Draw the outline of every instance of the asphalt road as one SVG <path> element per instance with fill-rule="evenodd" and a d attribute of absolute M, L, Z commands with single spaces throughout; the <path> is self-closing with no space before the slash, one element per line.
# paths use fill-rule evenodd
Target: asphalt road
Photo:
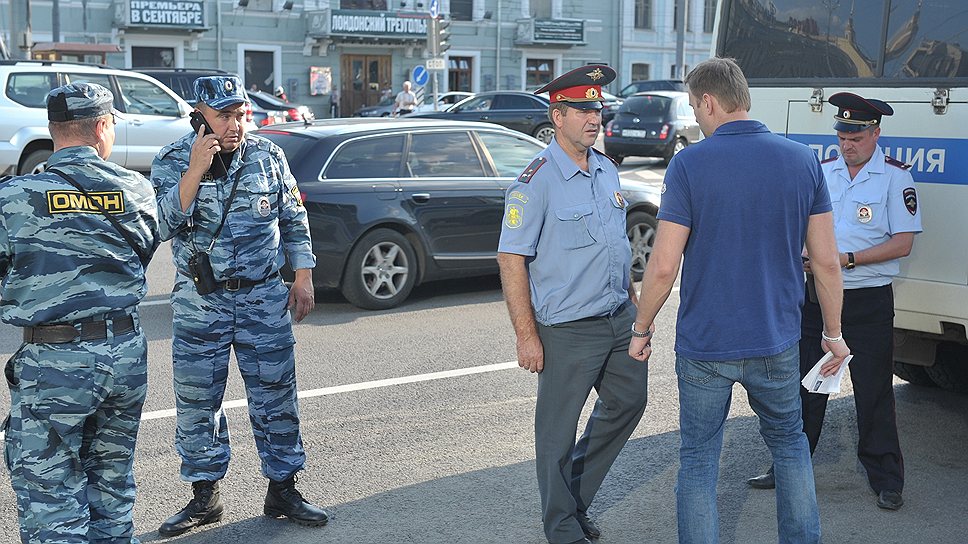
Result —
<path fill-rule="evenodd" d="M 383 544 L 398 543 L 542 543 L 532 432 L 536 377 L 515 367 L 514 340 L 496 277 L 421 285 L 402 308 L 373 313 L 356 309 L 335 293 L 319 293 L 315 312 L 295 328 L 302 428 L 309 461 L 298 486 L 311 501 L 330 507 L 334 515 L 327 528 L 309 529 L 261 515 L 265 486 L 242 401 L 230 403 L 227 412 L 233 435 L 233 460 L 221 488 L 227 509 L 224 521 L 166 542 L 201 544 L 230 542 Z M 968 397 L 896 382 L 896 387 L 898 417 L 907 470 L 906 504 L 898 513 L 879 510 L 855 459 L 856 425 L 850 386 L 830 403 L 825 431 L 814 462 L 826 543 L 962 543 L 968 541 L 968 467 L 964 453 L 968 438 Z M 601 544 L 676 542 L 674 486 L 678 460 L 678 406 L 672 348 L 678 295 L 676 291 L 657 321 L 656 351 L 650 363 L 650 403 L 642 421 L 611 472 L 590 511 L 605 532 Z M 172 446 L 173 431 L 170 348 L 172 314 L 166 300 L 173 273 L 165 245 L 149 269 L 151 291 L 140 313 L 149 339 L 149 392 L 134 467 L 139 488 L 135 512 L 136 534 L 144 542 L 162 542 L 155 529 L 189 500 L 189 487 L 178 479 L 179 460 Z M 774 492 L 748 489 L 743 480 L 769 466 L 769 457 L 742 389 L 737 387 L 726 431 L 719 490 L 723 543 L 776 543 Z M 17 521 L 12 491 L 4 484 L 0 488 L 0 542 L 17 542 Z M 0 354 L 6 360 L 19 346 L 19 330 L 0 325 Z M 233 371 L 225 399 L 244 400 L 240 377 Z M 649 163 L 629 161 L 622 170 L 654 170 Z M 10 402 L 3 390 L 0 403 Z"/>

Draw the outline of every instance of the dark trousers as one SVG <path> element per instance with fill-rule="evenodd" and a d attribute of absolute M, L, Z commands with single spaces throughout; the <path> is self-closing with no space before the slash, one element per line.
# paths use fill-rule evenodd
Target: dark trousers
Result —
<path fill-rule="evenodd" d="M 544 528 L 548 541 L 554 543 L 573 542 L 585 537 L 575 517 L 576 510 L 586 511 L 613 462 L 636 427 L 645 409 L 647 398 L 648 363 L 639 362 L 629 357 L 630 327 L 635 318 L 635 306 L 629 303 L 612 317 L 591 318 L 550 326 L 537 326 L 544 350 L 544 370 L 539 374 L 535 421 L 537 481 L 541 497 Z M 583 434 L 576 444 L 577 422 L 593 387 L 599 396 Z"/>
<path fill-rule="evenodd" d="M 843 335 L 854 356 L 848 368 L 853 387 L 859 435 L 857 456 L 867 471 L 869 483 L 875 491 L 903 489 L 903 462 L 897 431 L 893 382 L 893 323 L 894 311 L 892 286 L 854 289 L 845 289 L 842 316 Z M 805 375 L 823 355 L 820 343 L 823 323 L 819 305 L 806 300 L 803 308 L 802 331 L 800 350 L 801 377 Z M 815 451 L 821 432 L 827 403 L 828 395 L 809 393 L 801 387 L 804 425 L 803 429 L 808 438 L 811 454 Z"/>

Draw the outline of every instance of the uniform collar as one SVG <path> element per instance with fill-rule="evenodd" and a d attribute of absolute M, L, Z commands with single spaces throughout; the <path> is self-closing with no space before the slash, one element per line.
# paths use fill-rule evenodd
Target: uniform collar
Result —
<path fill-rule="evenodd" d="M 92 146 L 74 146 L 60 149 L 52 154 L 47 161 L 49 166 L 53 166 L 57 164 L 84 164 L 92 162 L 98 162 L 103 161 Z"/>
<path fill-rule="evenodd" d="M 758 133 L 770 133 L 769 129 L 760 121 L 749 119 L 731 121 L 721 125 L 714 131 L 714 135 L 732 135 Z"/>
<path fill-rule="evenodd" d="M 564 180 L 568 180 L 577 175 L 582 173 L 581 169 L 561 147 L 558 143 L 555 137 L 547 147 Z M 599 156 L 590 149 L 586 151 L 588 159 L 588 164 L 589 172 L 604 169 Z"/>
<path fill-rule="evenodd" d="M 868 161 L 854 177 L 850 182 L 857 182 L 865 180 L 869 177 L 869 174 L 883 174 L 886 170 L 885 156 L 879 144 L 875 149 L 871 157 Z M 839 155 L 832 168 L 833 171 L 843 171 L 846 178 L 850 179 L 848 168 L 845 162 L 843 155 Z"/>

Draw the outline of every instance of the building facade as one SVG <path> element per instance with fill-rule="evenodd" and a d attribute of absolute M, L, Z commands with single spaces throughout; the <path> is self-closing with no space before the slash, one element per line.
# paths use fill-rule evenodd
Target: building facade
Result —
<path fill-rule="evenodd" d="M 631 0 L 596 2 L 577 0 L 32 0 L 3 0 L 0 9 L 9 14 L 4 37 L 13 56 L 103 62 L 116 67 L 218 68 L 240 74 L 248 88 L 270 91 L 282 86 L 290 101 L 310 105 L 318 116 L 350 115 L 360 107 L 375 104 L 399 91 L 404 80 L 413 79 L 415 67 L 428 65 L 427 17 L 434 8 L 449 23 L 447 45 L 436 70 L 430 72 L 440 92 L 534 89 L 569 70 L 587 63 L 605 63 L 618 67 L 619 80 L 610 86 L 613 93 L 632 80 L 670 78 L 676 53 L 675 0 Z M 716 0 L 687 0 L 686 67 L 709 56 L 711 30 L 708 6 Z M 433 79 L 416 90 L 430 96 Z M 55 13 L 59 14 L 56 34 L 53 22 Z"/>

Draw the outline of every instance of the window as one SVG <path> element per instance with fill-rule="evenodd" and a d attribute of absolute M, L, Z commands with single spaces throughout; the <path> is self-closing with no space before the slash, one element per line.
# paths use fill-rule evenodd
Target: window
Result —
<path fill-rule="evenodd" d="M 523 110 L 541 108 L 542 106 L 536 100 L 529 96 L 513 94 L 500 94 L 495 97 L 495 103 L 492 109 L 509 110 Z"/>
<path fill-rule="evenodd" d="M 155 84 L 148 81 L 130 77 L 119 76 L 117 80 L 125 107 L 124 111 L 135 114 L 143 114 L 175 117 L 179 117 L 180 113 L 177 101 Z"/>
<path fill-rule="evenodd" d="M 679 15 L 679 4 L 678 0 L 672 0 L 673 6 L 673 30 L 678 31 L 679 29 L 678 25 Z M 686 0 L 685 21 L 687 31 L 689 26 L 688 21 L 689 14 L 688 5 L 688 0 Z"/>
<path fill-rule="evenodd" d="M 653 29 L 652 18 L 652 0 L 635 0 L 635 20 L 634 24 L 636 29 L 644 29 L 649 30 Z"/>
<path fill-rule="evenodd" d="M 529 0 L 530 12 L 533 18 L 540 19 L 550 19 L 552 16 L 552 0 Z"/>
<path fill-rule="evenodd" d="M 448 89 L 452 91 L 471 91 L 472 83 L 472 78 L 471 71 L 473 59 L 470 57 L 450 57 L 448 60 Z"/>
<path fill-rule="evenodd" d="M 171 47 L 155 47 L 131 46 L 131 67 L 151 67 L 174 68 L 175 50 Z"/>
<path fill-rule="evenodd" d="M 714 29 L 717 0 L 704 0 L 703 30 L 704 33 L 712 33 Z"/>
<path fill-rule="evenodd" d="M 621 107 L 620 111 L 634 114 L 646 118 L 663 118 L 669 109 L 672 99 L 668 97 L 653 95 L 645 96 L 634 96 L 627 99 Z"/>
<path fill-rule="evenodd" d="M 643 63 L 633 63 L 631 69 L 631 77 L 633 81 L 650 80 L 650 65 Z"/>
<path fill-rule="evenodd" d="M 487 111 L 490 109 L 493 96 L 477 96 L 465 102 L 458 107 L 455 107 L 454 111 L 474 112 L 475 111 Z"/>
<path fill-rule="evenodd" d="M 325 178 L 334 179 L 387 178 L 395 178 L 399 177 L 404 141 L 403 135 L 356 139 L 350 140 L 343 144 L 332 159 L 324 174 Z"/>
<path fill-rule="evenodd" d="M 675 79 L 683 79 L 688 72 L 689 68 L 688 65 L 685 65 L 684 70 L 681 75 L 677 73 L 677 65 L 673 64 L 670 69 L 670 78 Z M 667 87 L 663 88 L 670 90 L 675 90 L 670 81 Z"/>
<path fill-rule="evenodd" d="M 52 73 L 12 73 L 8 79 L 5 91 L 6 96 L 15 102 L 24 106 L 38 108 L 46 108 L 46 97 L 50 90 L 57 87 L 56 74 Z"/>
<path fill-rule="evenodd" d="M 70 73 L 63 74 L 64 84 L 80 82 L 88 82 L 100 85 L 111 91 L 114 95 L 114 107 L 121 111 L 125 111 L 122 105 L 122 98 L 116 93 L 110 77 L 104 74 Z"/>
<path fill-rule="evenodd" d="M 526 88 L 537 88 L 548 83 L 553 79 L 554 65 L 554 61 L 546 59 L 528 59 L 526 65 Z"/>
<path fill-rule="evenodd" d="M 407 162 L 408 171 L 414 177 L 484 177 L 484 172 L 478 155 L 468 132 L 442 132 L 439 133 L 414 134 Z"/>
<path fill-rule="evenodd" d="M 270 51 L 246 50 L 243 55 L 244 69 L 243 79 L 247 90 L 254 91 L 263 91 L 271 93 L 274 91 L 274 53 Z"/>
<path fill-rule="evenodd" d="M 340 0 L 340 9 L 374 10 L 385 11 L 388 9 L 386 0 Z"/>
<path fill-rule="evenodd" d="M 471 21 L 473 12 L 473 0 L 450 0 L 450 15 L 452 20 L 467 21 Z"/>
<path fill-rule="evenodd" d="M 487 149 L 499 177 L 517 177 L 542 148 L 534 143 L 509 135 L 499 134 L 491 132 L 479 132 L 478 134 Z"/>

